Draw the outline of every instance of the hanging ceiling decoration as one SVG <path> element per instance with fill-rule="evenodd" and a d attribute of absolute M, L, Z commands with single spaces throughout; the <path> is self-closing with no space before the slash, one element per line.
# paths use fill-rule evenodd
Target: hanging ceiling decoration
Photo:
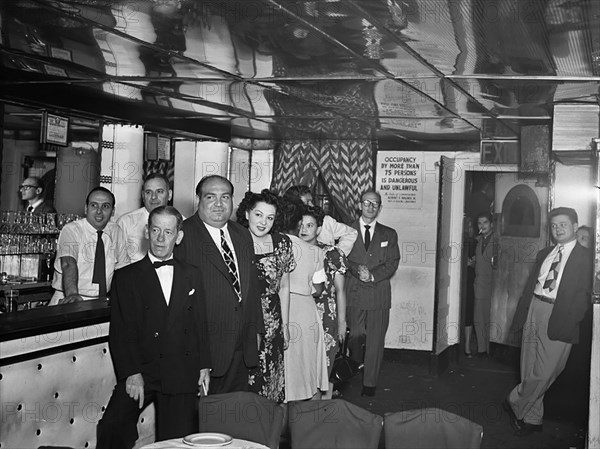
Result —
<path fill-rule="evenodd" d="M 486 137 L 517 138 L 522 125 L 551 123 L 554 104 L 569 102 L 598 103 L 600 80 L 600 0 L 319 0 L 305 1 L 259 0 L 245 2 L 225 0 L 15 0 L 0 3 L 3 36 L 0 45 L 3 82 L 2 99 L 97 113 L 113 120 L 130 120 L 164 129 L 181 129 L 188 134 L 226 139 L 232 135 L 258 139 L 322 138 L 312 124 L 321 119 L 349 124 L 329 128 L 340 131 L 339 140 L 352 124 L 369 129 L 374 138 L 418 145 L 430 141 L 467 141 Z"/>

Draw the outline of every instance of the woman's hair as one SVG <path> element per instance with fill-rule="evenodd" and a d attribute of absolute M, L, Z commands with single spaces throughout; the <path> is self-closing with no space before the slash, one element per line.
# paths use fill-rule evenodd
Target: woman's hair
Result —
<path fill-rule="evenodd" d="M 318 206 L 306 206 L 304 211 L 303 216 L 309 216 L 313 217 L 316 221 L 317 224 L 320 228 L 323 224 L 323 222 L 325 214 L 322 208 Z"/>
<path fill-rule="evenodd" d="M 274 193 L 267 189 L 263 189 L 259 194 L 251 191 L 246 192 L 244 197 L 238 207 L 236 214 L 236 221 L 245 227 L 248 227 L 248 220 L 246 217 L 246 212 L 249 212 L 255 208 L 258 203 L 266 203 L 274 206 L 276 210 L 276 217 L 279 210 L 280 204 L 279 206 L 280 200 Z M 273 228 L 269 231 L 272 232 Z"/>
<path fill-rule="evenodd" d="M 306 185 L 296 185 L 287 189 L 284 195 L 285 197 L 298 198 L 299 198 L 304 195 L 308 194 L 312 194 L 310 188 Z"/>
<path fill-rule="evenodd" d="M 296 234 L 299 225 L 306 210 L 306 207 L 302 201 L 298 198 L 285 196 L 280 199 L 280 207 L 277 214 L 274 227 L 279 232 Z"/>

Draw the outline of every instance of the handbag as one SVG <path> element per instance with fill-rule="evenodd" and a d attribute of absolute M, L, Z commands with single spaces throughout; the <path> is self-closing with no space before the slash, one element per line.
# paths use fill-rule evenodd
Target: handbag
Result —
<path fill-rule="evenodd" d="M 359 363 L 351 358 L 347 355 L 347 345 L 349 334 L 347 330 L 344 342 L 339 349 L 334 360 L 329 380 L 334 384 L 337 384 L 345 382 L 349 380 L 359 372 Z"/>

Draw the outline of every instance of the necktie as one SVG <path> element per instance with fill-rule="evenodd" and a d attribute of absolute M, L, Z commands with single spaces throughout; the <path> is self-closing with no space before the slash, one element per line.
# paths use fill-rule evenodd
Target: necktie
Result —
<path fill-rule="evenodd" d="M 241 290 L 236 266 L 233 254 L 225 238 L 224 232 L 221 228 L 220 232 L 222 251 L 223 249 L 223 256 L 229 271 L 231 278 L 233 287 L 238 297 L 238 301 L 241 301 Z"/>
<path fill-rule="evenodd" d="M 30 205 L 29 207 L 28 205 L 27 212 L 30 213 L 34 211 L 34 207 Z"/>
<path fill-rule="evenodd" d="M 163 266 L 174 266 L 174 259 L 169 259 L 167 260 L 157 261 L 153 262 L 153 265 L 155 269 L 157 269 Z"/>
<path fill-rule="evenodd" d="M 365 225 L 365 239 L 364 237 L 365 249 L 369 250 L 368 249 L 370 244 L 371 239 L 370 232 L 370 225 Z"/>
<path fill-rule="evenodd" d="M 105 255 L 104 244 L 102 238 L 103 231 L 99 230 L 97 232 L 97 241 L 94 260 L 92 283 L 97 283 L 99 286 L 99 297 L 105 297 L 107 294 L 106 278 L 105 263 Z"/>
<path fill-rule="evenodd" d="M 548 292 L 552 292 L 556 287 L 556 283 L 560 267 L 562 256 L 563 247 L 559 245 L 558 251 L 550 265 L 550 269 L 547 276 L 545 282 L 544 280 L 543 288 L 548 290 Z"/>

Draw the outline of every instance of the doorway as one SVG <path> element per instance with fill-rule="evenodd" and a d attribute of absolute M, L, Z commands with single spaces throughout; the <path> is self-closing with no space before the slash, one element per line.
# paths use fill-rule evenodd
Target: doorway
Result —
<path fill-rule="evenodd" d="M 492 276 L 492 290 L 489 333 L 490 342 L 512 346 L 520 346 L 520 335 L 510 335 L 509 331 L 517 304 L 538 251 L 547 245 L 548 239 L 546 217 L 549 194 L 547 177 L 530 177 L 514 172 L 474 171 L 466 171 L 463 234 L 463 251 L 473 250 L 468 247 L 475 244 L 471 236 L 478 233 L 476 219 L 479 212 L 490 211 L 493 218 L 494 231 L 498 239 L 498 256 Z M 461 320 L 466 326 L 470 321 L 472 309 L 470 284 L 473 274 L 467 264 L 468 259 L 467 254 L 463 253 L 461 272 Z M 463 334 L 461 350 L 466 348 L 465 336 Z"/>

